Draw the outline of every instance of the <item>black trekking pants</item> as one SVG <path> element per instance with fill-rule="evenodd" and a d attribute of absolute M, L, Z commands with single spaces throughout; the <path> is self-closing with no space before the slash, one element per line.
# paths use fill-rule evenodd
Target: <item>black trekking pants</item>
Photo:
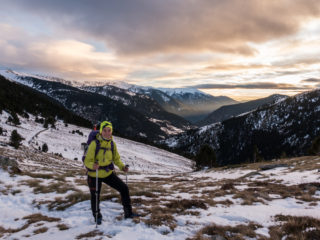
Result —
<path fill-rule="evenodd" d="M 124 209 L 131 209 L 131 201 L 130 199 L 128 186 L 116 175 L 113 172 L 112 174 L 105 178 L 98 178 L 98 214 L 101 215 L 100 213 L 100 209 L 99 205 L 100 201 L 100 195 L 102 183 L 103 182 L 120 192 L 121 196 L 122 206 L 123 204 Z M 96 179 L 97 178 L 88 176 L 87 180 L 91 195 L 91 207 L 93 215 L 95 216 L 96 210 Z"/>

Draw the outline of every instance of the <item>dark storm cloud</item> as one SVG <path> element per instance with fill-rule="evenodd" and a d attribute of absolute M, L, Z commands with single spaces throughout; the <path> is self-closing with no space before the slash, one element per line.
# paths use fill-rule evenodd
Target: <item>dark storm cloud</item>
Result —
<path fill-rule="evenodd" d="M 277 1 L 269 0 L 262 1 L 250 0 L 213 0 L 209 1 L 177 0 L 163 0 L 159 1 L 141 0 L 112 1 L 84 0 L 57 0 L 53 1 L 33 0 L 11 0 L 1 4 L 5 7 L 17 8 L 42 17 L 44 21 L 48 21 L 57 28 L 64 29 L 67 34 L 82 34 L 103 41 L 110 47 L 122 54 L 135 54 L 162 53 L 172 51 L 186 52 L 204 50 L 245 55 L 253 55 L 257 50 L 250 46 L 248 42 L 258 43 L 296 33 L 299 29 L 301 21 L 319 14 L 320 5 L 318 1 L 308 0 L 297 0 L 291 1 L 281 0 Z"/>

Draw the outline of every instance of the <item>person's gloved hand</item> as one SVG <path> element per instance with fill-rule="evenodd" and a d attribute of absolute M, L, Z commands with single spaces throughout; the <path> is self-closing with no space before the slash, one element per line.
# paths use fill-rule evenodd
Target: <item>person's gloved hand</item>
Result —
<path fill-rule="evenodd" d="M 99 164 L 98 163 L 94 163 L 93 168 L 93 170 L 97 170 L 99 168 Z"/>
<path fill-rule="evenodd" d="M 123 168 L 124 173 L 125 172 L 128 172 L 129 170 L 129 165 L 125 165 Z"/>

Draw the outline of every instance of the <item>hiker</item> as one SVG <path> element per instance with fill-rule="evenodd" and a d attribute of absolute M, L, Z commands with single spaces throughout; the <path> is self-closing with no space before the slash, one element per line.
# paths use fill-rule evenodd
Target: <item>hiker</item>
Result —
<path fill-rule="evenodd" d="M 105 121 L 100 124 L 100 128 L 99 133 L 97 133 L 94 140 L 89 144 L 86 156 L 85 155 L 84 163 L 88 171 L 88 178 L 87 180 L 91 195 L 91 208 L 96 224 L 101 224 L 102 218 L 99 206 L 100 198 L 101 186 L 103 182 L 120 192 L 124 213 L 125 218 L 132 218 L 140 215 L 138 215 L 132 212 L 131 201 L 130 199 L 128 186 L 114 173 L 114 167 L 113 162 L 117 165 L 119 169 L 127 173 L 128 171 L 128 166 L 124 165 L 120 159 L 120 156 L 117 150 L 117 148 L 112 136 L 113 127 L 111 122 Z M 98 186 L 97 197 L 96 195 L 96 181 L 98 181 Z M 98 179 L 96 179 L 96 171 L 98 168 Z M 98 144 L 98 152 L 95 151 Z M 96 199 L 99 199 L 97 204 Z"/>

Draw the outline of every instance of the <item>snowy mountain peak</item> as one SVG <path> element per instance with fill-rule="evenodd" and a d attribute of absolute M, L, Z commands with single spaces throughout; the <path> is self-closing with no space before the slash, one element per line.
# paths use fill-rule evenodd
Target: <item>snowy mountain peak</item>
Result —
<path fill-rule="evenodd" d="M 124 81 L 109 81 L 111 82 L 107 82 L 107 84 L 102 84 L 106 87 L 107 86 L 112 86 L 127 90 L 133 87 L 135 85 L 131 84 L 130 84 Z"/>
<path fill-rule="evenodd" d="M 15 80 L 19 80 L 19 78 L 26 77 L 38 78 L 38 79 L 56 82 L 60 82 L 69 85 L 77 87 L 82 86 L 80 87 L 89 86 L 112 86 L 131 91 L 132 92 L 139 92 L 142 90 L 146 91 L 149 90 L 159 90 L 166 93 L 170 96 L 179 94 L 180 95 L 188 93 L 191 94 L 200 94 L 209 95 L 199 90 L 194 88 L 156 88 L 149 86 L 142 86 L 134 84 L 131 84 L 125 81 L 111 81 L 107 82 L 103 81 L 83 81 L 81 82 L 73 80 L 68 80 L 61 78 L 57 77 L 38 74 L 34 74 L 23 72 L 18 72 L 11 69 L 7 69 L 5 70 L 0 70 L 0 74 L 8 79 Z"/>
<path fill-rule="evenodd" d="M 160 90 L 164 92 L 170 96 L 179 95 L 190 94 L 197 95 L 195 94 L 209 95 L 195 88 L 158 88 L 158 90 Z"/>
<path fill-rule="evenodd" d="M 72 80 L 67 80 L 57 77 L 49 76 L 47 75 L 35 74 L 23 72 L 19 72 L 9 69 L 5 69 L 7 70 L 0 70 L 0 74 L 9 80 L 14 81 L 21 82 L 21 79 L 24 78 L 34 78 L 47 81 L 55 82 L 59 82 L 67 85 L 74 86 L 80 86 L 83 84 L 79 82 Z"/>
<path fill-rule="evenodd" d="M 140 99 L 151 99 L 159 104 L 165 111 L 182 117 L 189 121 L 194 122 L 198 121 L 211 112 L 221 106 L 236 103 L 233 99 L 223 96 L 214 97 L 199 90 L 194 88 L 157 88 L 149 86 L 142 86 L 131 84 L 126 81 L 105 81 L 101 82 L 93 81 L 71 81 L 56 77 L 43 76 L 43 75 L 18 72 L 10 70 L 0 70 L 0 74 L 9 79 L 39 90 L 42 84 L 42 92 L 47 93 L 48 89 L 47 83 L 41 83 L 37 80 L 43 81 L 56 82 L 83 90 L 108 96 L 114 100 L 119 101 L 127 106 L 130 103 L 126 100 L 133 96 L 140 95 Z M 51 92 L 56 90 L 56 84 L 48 84 L 53 86 L 49 90 Z M 148 108 L 147 103 L 143 108 Z"/>

